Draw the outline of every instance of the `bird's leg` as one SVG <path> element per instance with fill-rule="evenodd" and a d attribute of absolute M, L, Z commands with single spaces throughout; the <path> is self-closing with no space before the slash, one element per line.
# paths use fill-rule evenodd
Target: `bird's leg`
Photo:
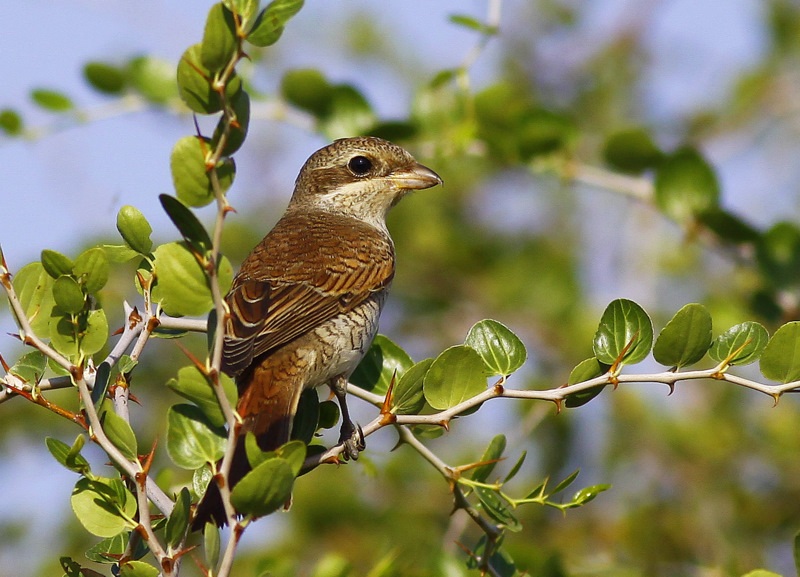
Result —
<path fill-rule="evenodd" d="M 339 442 L 344 445 L 344 449 L 343 456 L 344 460 L 357 459 L 360 451 L 364 450 L 366 446 L 364 438 L 363 432 L 360 426 L 353 423 L 350 417 L 346 401 L 346 391 L 348 379 L 341 375 L 336 377 L 332 380 L 330 385 L 332 390 L 337 398 L 341 409 L 342 419 Z"/>

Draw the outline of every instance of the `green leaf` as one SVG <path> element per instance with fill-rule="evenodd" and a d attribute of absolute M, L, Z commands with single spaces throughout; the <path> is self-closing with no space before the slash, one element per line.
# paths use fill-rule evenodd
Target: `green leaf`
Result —
<path fill-rule="evenodd" d="M 220 2 L 212 6 L 208 14 L 205 26 L 203 40 L 201 46 L 201 62 L 205 68 L 214 71 L 220 70 L 227 66 L 238 51 L 238 44 L 237 33 L 233 13 Z"/>
<path fill-rule="evenodd" d="M 663 153 L 654 142 L 649 132 L 642 127 L 624 129 L 613 134 L 606 140 L 603 151 L 604 160 L 615 169 L 634 174 L 638 174 L 657 165 L 663 157 Z"/>
<path fill-rule="evenodd" d="M 33 102 L 43 109 L 53 112 L 65 112 L 75 108 L 72 102 L 67 96 L 60 92 L 53 90 L 40 88 L 32 90 L 31 95 Z"/>
<path fill-rule="evenodd" d="M 455 24 L 478 32 L 485 35 L 493 35 L 497 33 L 497 27 L 488 25 L 470 16 L 458 14 L 454 14 L 449 17 L 450 22 Z"/>
<path fill-rule="evenodd" d="M 31 384 L 38 383 L 41 379 L 47 367 L 47 358 L 40 351 L 36 350 L 21 356 L 9 370 L 9 373 L 13 374 L 27 383 Z"/>
<path fill-rule="evenodd" d="M 747 321 L 730 328 L 716 338 L 708 352 L 710 357 L 717 363 L 727 359 L 729 365 L 747 365 L 757 360 L 768 343 L 769 335 L 766 329 L 759 323 L 752 321 Z"/>
<path fill-rule="evenodd" d="M 181 368 L 178 372 L 178 378 L 168 381 L 167 386 L 179 395 L 191 401 L 196 404 L 214 427 L 221 427 L 227 422 L 221 410 L 215 393 L 212 386 L 198 368 L 192 365 Z M 238 395 L 236 386 L 232 379 L 224 374 L 219 374 L 220 382 L 227 398 L 232 407 L 236 406 Z"/>
<path fill-rule="evenodd" d="M 141 258 L 142 255 L 138 252 L 125 245 L 110 245 L 104 244 L 102 247 L 110 261 L 116 263 L 123 263 L 128 262 L 136 258 Z"/>
<path fill-rule="evenodd" d="M 426 400 L 434 409 L 441 410 L 450 408 L 485 391 L 488 374 L 487 367 L 478 353 L 470 347 L 463 345 L 451 347 L 442 352 L 432 363 L 424 378 L 423 389 Z"/>
<path fill-rule="evenodd" d="M 506 376 L 511 374 L 521 367 L 527 358 L 527 354 L 524 344 L 513 332 L 504 325 L 494 320 L 482 320 L 474 325 L 469 331 L 464 343 L 476 350 L 480 355 L 488 368 L 492 370 L 493 374 Z"/>
<path fill-rule="evenodd" d="M 83 73 L 85 78 L 94 89 L 106 94 L 120 94 L 125 89 L 126 83 L 126 77 L 125 72 L 118 67 L 104 62 L 89 62 L 84 66 Z"/>
<path fill-rule="evenodd" d="M 471 470 L 470 478 L 475 481 L 483 483 L 486 482 L 492 472 L 495 468 L 497 463 L 492 461 L 496 461 L 501 458 L 506 447 L 506 437 L 502 434 L 497 434 L 490 442 L 482 457 L 477 462 L 486 463 Z"/>
<path fill-rule="evenodd" d="M 203 534 L 204 538 L 204 555 L 208 567 L 216 567 L 219 561 L 220 545 L 220 532 L 218 527 L 213 523 L 206 523 Z"/>
<path fill-rule="evenodd" d="M 209 467 L 205 465 L 193 471 L 192 480 L 192 489 L 195 495 L 204 495 L 209 485 L 213 478 L 212 472 Z"/>
<path fill-rule="evenodd" d="M 135 525 L 131 520 L 136 512 L 137 506 L 135 498 L 119 479 L 103 478 L 90 479 L 83 476 L 76 484 L 71 496 L 71 505 L 74 513 L 85 529 L 94 535 L 105 538 L 112 537 L 127 529 L 132 529 Z"/>
<path fill-rule="evenodd" d="M 315 69 L 298 69 L 285 72 L 281 82 L 281 92 L 284 98 L 291 104 L 310 113 L 319 119 L 328 117 L 332 111 L 333 87 L 327 80 L 322 73 Z"/>
<path fill-rule="evenodd" d="M 748 223 L 736 215 L 717 207 L 703 212 L 698 215 L 699 221 L 723 240 L 729 242 L 737 244 L 756 242 L 761 236 L 760 232 Z"/>
<path fill-rule="evenodd" d="M 74 315 L 82 311 L 86 301 L 86 296 L 77 280 L 72 275 L 62 275 L 55 280 L 53 287 L 53 296 L 56 304 L 63 312 Z"/>
<path fill-rule="evenodd" d="M 742 577 L 783 577 L 782 575 L 767 570 L 761 569 L 757 569 L 747 573 Z"/>
<path fill-rule="evenodd" d="M 114 536 L 102 540 L 90 548 L 86 552 L 86 557 L 93 562 L 106 564 L 117 563 L 125 551 L 127 544 L 128 537 L 126 533 L 121 533 Z"/>
<path fill-rule="evenodd" d="M 522 530 L 522 525 L 515 516 L 512 509 L 507 501 L 496 491 L 483 486 L 479 486 L 474 488 L 476 496 L 478 497 L 482 509 L 494 520 L 502 526 L 512 532 L 518 532 Z"/>
<path fill-rule="evenodd" d="M 250 98 L 246 91 L 242 90 L 234 97 L 230 103 L 233 114 L 228 131 L 228 137 L 222 152 L 222 156 L 229 156 L 235 153 L 241 146 L 244 143 L 249 126 L 250 114 Z M 228 119 L 222 115 L 216 127 L 213 135 L 211 141 L 215 149 L 222 136 L 225 128 L 228 124 Z"/>
<path fill-rule="evenodd" d="M 527 455 L 527 451 L 523 451 L 515 464 L 508 473 L 503 480 L 504 484 L 508 482 L 514 478 L 521 468 L 525 460 Z"/>
<path fill-rule="evenodd" d="M 213 426 L 197 406 L 185 404 L 180 404 L 170 407 L 167 417 L 167 452 L 174 463 L 181 468 L 192 470 L 200 467 L 206 464 L 215 462 L 221 458 L 224 452 L 226 434 L 225 430 Z"/>
<path fill-rule="evenodd" d="M 760 359 L 760 370 L 765 377 L 785 384 L 800 379 L 800 322 L 794 321 L 783 325 L 774 334 L 764 349 Z"/>
<path fill-rule="evenodd" d="M 433 359 L 426 359 L 418 363 L 407 369 L 397 381 L 393 390 L 391 412 L 398 415 L 409 414 L 418 414 L 423 408 L 425 404 L 425 400 L 423 388 L 424 384 L 424 379 L 429 369 L 433 362 Z"/>
<path fill-rule="evenodd" d="M 71 274 L 74 265 L 71 259 L 64 255 L 56 251 L 45 249 L 41 251 L 41 263 L 46 272 L 54 279 L 58 278 L 62 275 L 67 275 Z"/>
<path fill-rule="evenodd" d="M 132 561 L 127 561 L 120 566 L 119 577 L 157 577 L 161 574 L 159 569 L 145 562 L 136 560 L 130 560 Z"/>
<path fill-rule="evenodd" d="M 300 11 L 304 4 L 304 0 L 272 0 L 267 6 L 259 15 L 246 40 L 255 46 L 264 47 L 274 44 L 280 37 L 288 20 Z"/>
<path fill-rule="evenodd" d="M 791 285 L 800 280 L 800 228 L 791 222 L 779 222 L 764 233 L 756 245 L 756 254 L 759 267 L 763 273 L 772 284 L 779 286 Z"/>
<path fill-rule="evenodd" d="M 289 465 L 293 475 L 297 477 L 300 473 L 306 457 L 307 447 L 304 442 L 297 440 L 293 440 L 283 445 L 276 450 L 277 456 L 286 461 Z"/>
<path fill-rule="evenodd" d="M 340 412 L 338 405 L 333 400 L 327 400 L 319 403 L 319 411 L 318 428 L 325 429 L 330 429 L 334 427 L 339 420 Z"/>
<path fill-rule="evenodd" d="M 194 214 L 186 205 L 176 198 L 162 193 L 159 197 L 161 204 L 167 214 L 178 229 L 185 240 L 195 248 L 199 252 L 206 252 L 212 248 L 212 241 L 207 231 Z"/>
<path fill-rule="evenodd" d="M 84 355 L 89 356 L 99 352 L 105 345 L 108 339 L 109 328 L 106 316 L 104 310 L 94 310 L 89 312 L 86 321 L 86 327 L 81 335 L 80 342 L 80 350 Z"/>
<path fill-rule="evenodd" d="M 103 248 L 97 247 L 86 250 L 76 258 L 72 272 L 88 293 L 95 293 L 102 289 L 108 281 L 109 275 L 109 260 Z"/>
<path fill-rule="evenodd" d="M 300 440 L 306 443 L 311 443 L 318 428 L 319 418 L 319 400 L 315 387 L 302 391 L 298 404 L 298 408 L 293 421 L 291 431 L 291 440 Z"/>
<path fill-rule="evenodd" d="M 603 314 L 594 338 L 593 344 L 594 354 L 601 363 L 612 365 L 619 359 L 620 364 L 634 364 L 643 360 L 649 354 L 653 340 L 653 329 L 651 320 L 645 311 L 635 302 L 625 299 L 617 299 L 609 304 Z"/>
<path fill-rule="evenodd" d="M 610 365 L 601 362 L 594 356 L 583 361 L 573 368 L 568 379 L 568 385 L 580 383 L 600 376 L 608 372 Z M 607 385 L 603 384 L 567 396 L 565 400 L 566 407 L 571 408 L 579 407 L 587 403 L 591 400 L 598 396 Z"/>
<path fill-rule="evenodd" d="M 191 510 L 191 496 L 188 488 L 183 487 L 178 495 L 172 512 L 167 521 L 165 529 L 165 537 L 167 545 L 174 550 L 179 545 L 187 531 Z"/>
<path fill-rule="evenodd" d="M 111 410 L 108 410 L 103 413 L 102 418 L 103 429 L 110 440 L 129 461 L 136 461 L 138 457 L 138 445 L 135 433 L 128 422 Z"/>
<path fill-rule="evenodd" d="M 180 139 L 176 144 L 171 154 L 170 163 L 173 183 L 178 199 L 186 205 L 193 207 L 203 207 L 215 200 L 210 174 L 206 166 L 206 153 L 210 151 L 210 139 L 188 136 Z M 235 174 L 235 165 L 231 159 L 227 159 L 220 162 L 216 167 L 217 175 L 222 193 L 226 192 L 232 184 Z"/>
<path fill-rule="evenodd" d="M 279 458 L 273 458 L 263 462 L 253 469 L 238 482 L 231 493 L 231 501 L 237 511 L 242 514 L 257 517 L 265 516 L 275 511 L 284 505 L 290 497 L 295 477 L 290 464 L 286 460 Z"/>
<path fill-rule="evenodd" d="M 50 437 L 45 438 L 46 447 L 53 457 L 64 467 L 72 471 L 82 475 L 89 473 L 91 469 L 90 463 L 79 453 L 85 442 L 85 438 L 82 434 L 77 436 L 76 440 L 71 447 L 57 439 Z"/>
<path fill-rule="evenodd" d="M 21 116 L 14 109 L 5 108 L 0 110 L 0 128 L 7 136 L 17 136 L 22 133 L 24 124 Z"/>
<path fill-rule="evenodd" d="M 381 395 L 386 393 L 395 373 L 400 376 L 413 365 L 413 361 L 405 351 L 385 336 L 377 335 L 364 357 L 350 378 L 350 382 L 368 391 Z"/>
<path fill-rule="evenodd" d="M 597 484 L 599 485 L 594 485 L 583 488 L 576 492 L 573 498 L 573 502 L 568 505 L 572 508 L 582 506 L 595 499 L 600 493 L 610 489 L 612 485 L 608 484 Z"/>
<path fill-rule="evenodd" d="M 177 84 L 175 80 L 175 69 L 174 64 L 163 60 L 147 56 L 138 56 L 129 61 L 127 67 L 128 79 L 132 87 L 149 102 L 162 105 L 173 99 L 178 97 Z"/>
<path fill-rule="evenodd" d="M 192 111 L 202 114 L 213 114 L 222 110 L 223 101 L 219 93 L 215 91 L 212 85 L 215 75 L 202 62 L 202 44 L 195 44 L 186 50 L 182 56 L 177 68 L 178 91 L 181 98 Z M 226 98 L 230 101 L 241 89 L 241 80 L 235 73 L 230 79 L 225 87 Z"/>
<path fill-rule="evenodd" d="M 119 232 L 123 239 L 129 247 L 137 253 L 143 255 L 148 255 L 152 248 L 153 243 L 150 237 L 152 233 L 152 228 L 142 213 L 136 207 L 129 205 L 125 205 L 118 212 L 116 225 Z"/>
<path fill-rule="evenodd" d="M 655 201 L 659 208 L 668 216 L 680 222 L 684 222 L 706 211 L 716 208 L 719 202 L 719 186 L 713 169 L 697 151 L 691 148 L 681 148 L 663 161 L 657 170 L 655 182 Z"/>
<path fill-rule="evenodd" d="M 206 314 L 214 306 L 208 278 L 195 257 L 184 242 L 174 242 L 158 246 L 154 254 L 157 282 L 152 291 L 152 296 L 155 301 L 160 303 L 165 312 L 172 316 L 198 316 Z M 218 267 L 218 274 L 221 293 L 225 294 L 230 287 L 233 277 L 232 267 L 227 258 L 221 256 Z"/>
<path fill-rule="evenodd" d="M 77 361 L 79 354 L 79 338 L 77 321 L 74 322 L 70 315 L 57 315 L 55 314 L 51 317 L 49 330 L 51 345 L 59 352 L 74 362 Z"/>
<path fill-rule="evenodd" d="M 690 303 L 681 308 L 667 324 L 658 336 L 653 351 L 655 360 L 663 365 L 679 368 L 691 365 L 701 360 L 712 344 L 712 319 L 706 308 L 702 304 Z"/>
<path fill-rule="evenodd" d="M 27 264 L 17 272 L 13 279 L 13 285 L 32 330 L 39 338 L 46 339 L 50 337 L 50 319 L 55 303 L 52 290 L 54 281 L 39 262 Z"/>
<path fill-rule="evenodd" d="M 249 23 L 252 23 L 258 12 L 259 6 L 258 0 L 223 0 L 223 4 L 232 12 L 239 15 L 244 29 L 248 28 Z M 212 564 L 211 566 L 216 566 Z"/>

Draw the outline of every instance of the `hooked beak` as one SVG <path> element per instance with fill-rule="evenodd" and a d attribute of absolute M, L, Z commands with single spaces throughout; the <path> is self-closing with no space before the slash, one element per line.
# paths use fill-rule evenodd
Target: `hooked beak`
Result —
<path fill-rule="evenodd" d="M 386 177 L 401 190 L 420 190 L 443 184 L 441 177 L 435 172 L 429 168 L 419 163 L 415 163 L 410 169 L 397 171 Z"/>

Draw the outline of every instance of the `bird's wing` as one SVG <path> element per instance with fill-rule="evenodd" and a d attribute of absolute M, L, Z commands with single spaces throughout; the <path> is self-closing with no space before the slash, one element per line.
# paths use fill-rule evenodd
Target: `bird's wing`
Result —
<path fill-rule="evenodd" d="M 394 271 L 393 245 L 386 234 L 365 223 L 343 217 L 310 214 L 284 217 L 245 261 L 226 299 L 230 309 L 223 352 L 223 370 L 236 376 L 249 366 L 254 358 L 287 343 L 340 314 L 354 308 L 390 284 Z"/>

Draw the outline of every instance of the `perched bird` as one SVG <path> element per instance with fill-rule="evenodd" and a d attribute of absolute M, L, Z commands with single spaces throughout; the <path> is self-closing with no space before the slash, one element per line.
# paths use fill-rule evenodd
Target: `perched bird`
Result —
<path fill-rule="evenodd" d="M 345 399 L 346 383 L 373 340 L 395 269 L 394 247 L 385 222 L 386 213 L 409 191 L 429 188 L 443 182 L 436 172 L 420 164 L 404 149 L 377 137 L 342 138 L 312 154 L 300 171 L 290 203 L 281 219 L 244 261 L 225 300 L 230 310 L 224 341 L 222 370 L 236 379 L 239 392 L 237 410 L 243 420 L 243 431 L 229 479 L 232 486 L 250 470 L 241 442 L 246 431 L 254 433 L 262 450 L 272 450 L 289 441 L 292 423 L 303 389 L 329 384 L 341 405 L 342 421 L 340 442 L 344 443 L 344 457 L 355 459 L 364 447 L 363 435 L 350 419 Z M 196 514 L 195 527 L 212 518 L 219 524 L 225 521 L 219 493 L 213 481 Z"/>

